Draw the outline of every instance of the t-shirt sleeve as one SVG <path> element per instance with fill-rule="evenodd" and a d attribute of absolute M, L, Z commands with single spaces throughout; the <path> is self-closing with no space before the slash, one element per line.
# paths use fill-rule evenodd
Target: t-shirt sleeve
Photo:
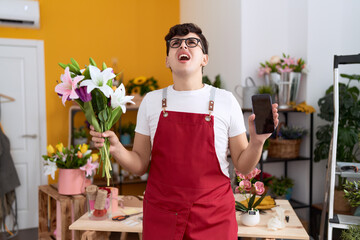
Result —
<path fill-rule="evenodd" d="M 135 132 L 145 135 L 150 136 L 150 130 L 147 113 L 147 99 L 146 94 L 139 107 L 137 115 L 137 122 L 135 130 Z"/>
<path fill-rule="evenodd" d="M 241 134 L 247 131 L 245 126 L 243 113 L 239 104 L 233 94 L 231 94 L 231 105 L 230 120 L 229 137 L 233 137 Z"/>

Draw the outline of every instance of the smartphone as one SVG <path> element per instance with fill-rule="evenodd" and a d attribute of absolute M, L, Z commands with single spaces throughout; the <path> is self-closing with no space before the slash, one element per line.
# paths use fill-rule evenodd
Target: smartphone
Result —
<path fill-rule="evenodd" d="M 268 94 L 257 94 L 252 96 L 252 108 L 253 112 L 255 115 L 255 123 L 256 133 L 259 134 L 263 134 L 270 133 L 274 132 L 275 128 L 274 123 L 272 109 L 272 105 L 271 96 Z"/>

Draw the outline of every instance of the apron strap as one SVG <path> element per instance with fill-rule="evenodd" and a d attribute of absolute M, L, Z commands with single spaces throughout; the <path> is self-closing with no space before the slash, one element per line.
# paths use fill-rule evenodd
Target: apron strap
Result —
<path fill-rule="evenodd" d="M 215 87 L 211 87 L 210 96 L 209 102 L 209 106 L 208 111 L 209 109 L 209 116 L 208 114 L 205 118 L 206 121 L 210 121 L 211 119 L 211 115 L 214 109 L 214 105 L 215 95 L 216 89 Z"/>
<path fill-rule="evenodd" d="M 166 117 L 168 116 L 168 113 L 166 112 L 167 102 L 167 87 L 163 89 L 162 92 L 162 102 L 163 116 Z"/>
<path fill-rule="evenodd" d="M 208 111 L 209 109 L 209 116 L 208 114 L 205 118 L 206 121 L 210 121 L 211 119 L 211 115 L 214 109 L 214 104 L 216 88 L 215 87 L 211 87 L 209 102 L 209 106 Z M 162 102 L 163 116 L 166 117 L 168 116 L 168 113 L 166 112 L 167 104 L 167 91 L 168 87 L 164 88 L 163 87 L 162 94 Z"/>

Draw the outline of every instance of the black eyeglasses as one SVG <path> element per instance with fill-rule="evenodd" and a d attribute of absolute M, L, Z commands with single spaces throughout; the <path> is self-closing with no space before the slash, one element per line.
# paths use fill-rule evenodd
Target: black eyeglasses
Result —
<path fill-rule="evenodd" d="M 201 43 L 201 41 L 200 39 L 191 37 L 191 38 L 182 39 L 178 38 L 173 38 L 167 41 L 169 45 L 170 48 L 177 48 L 181 46 L 183 40 L 184 41 L 185 41 L 186 46 L 190 48 L 196 48 L 194 47 L 198 46 L 199 42 Z M 204 51 L 203 48 L 200 45 L 200 47 L 204 53 Z"/>

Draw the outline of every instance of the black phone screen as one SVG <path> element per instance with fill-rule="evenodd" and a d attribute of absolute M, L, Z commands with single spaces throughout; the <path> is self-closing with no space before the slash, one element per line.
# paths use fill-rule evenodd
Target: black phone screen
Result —
<path fill-rule="evenodd" d="M 273 118 L 271 96 L 268 94 L 258 94 L 252 96 L 252 106 L 253 112 L 255 115 L 255 123 L 256 133 L 259 134 L 271 133 L 273 132 L 275 127 Z"/>

